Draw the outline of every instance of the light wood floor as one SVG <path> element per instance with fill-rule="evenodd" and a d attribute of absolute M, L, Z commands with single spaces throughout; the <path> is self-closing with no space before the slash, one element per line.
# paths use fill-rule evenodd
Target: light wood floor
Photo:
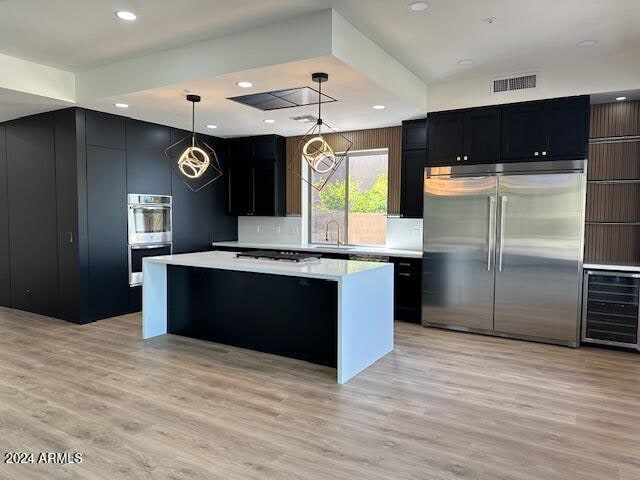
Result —
<path fill-rule="evenodd" d="M 405 479 L 570 480 L 640 480 L 640 354 L 583 348 L 579 350 L 396 324 L 396 350 L 344 386 L 334 383 L 334 370 L 284 358 L 173 336 L 165 336 L 143 342 L 140 338 L 140 316 L 129 315 L 82 326 L 0 308 L 0 451 L 52 452 L 77 451 L 85 455 L 80 465 L 0 465 L 1 479 L 234 479 L 375 480 Z"/>

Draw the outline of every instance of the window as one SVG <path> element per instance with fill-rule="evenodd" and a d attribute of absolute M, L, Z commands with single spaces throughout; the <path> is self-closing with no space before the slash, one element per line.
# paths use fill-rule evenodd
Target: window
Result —
<path fill-rule="evenodd" d="M 351 152 L 321 191 L 310 189 L 309 239 L 313 243 L 321 243 L 336 244 L 339 226 L 340 242 L 361 245 L 386 245 L 386 231 L 388 196 L 388 151 L 386 150 Z M 311 171 L 311 181 L 317 180 L 318 175 Z"/>

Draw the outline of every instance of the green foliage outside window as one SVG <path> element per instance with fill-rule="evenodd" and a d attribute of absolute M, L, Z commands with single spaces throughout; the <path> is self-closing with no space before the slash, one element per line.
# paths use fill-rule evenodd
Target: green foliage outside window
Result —
<path fill-rule="evenodd" d="M 384 173 L 378 175 L 372 187 L 362 192 L 360 182 L 351 179 L 349 186 L 350 211 L 356 213 L 387 213 L 388 175 Z M 332 212 L 345 210 L 345 200 L 346 180 L 341 180 L 336 182 L 327 184 L 319 193 L 320 201 L 317 207 L 320 212 Z"/>

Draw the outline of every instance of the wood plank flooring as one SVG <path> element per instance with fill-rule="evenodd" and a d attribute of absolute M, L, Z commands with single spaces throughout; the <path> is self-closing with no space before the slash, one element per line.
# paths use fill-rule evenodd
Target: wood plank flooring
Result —
<path fill-rule="evenodd" d="M 145 341 L 140 340 L 140 315 L 129 315 L 81 326 L 0 307 L 0 452 L 82 452 L 85 461 L 74 465 L 0 465 L 0 479 L 186 479 L 423 480 L 466 479 L 497 480 L 640 480 L 640 354 L 589 348 L 573 349 L 424 328 L 416 325 L 396 323 L 396 350 L 344 386 L 336 385 L 333 370 L 298 361 L 176 336 L 165 336 Z"/>

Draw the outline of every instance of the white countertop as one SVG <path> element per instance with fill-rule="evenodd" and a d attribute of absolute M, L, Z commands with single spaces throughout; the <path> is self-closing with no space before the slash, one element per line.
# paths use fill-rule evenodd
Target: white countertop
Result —
<path fill-rule="evenodd" d="M 379 247 L 357 246 L 347 248 L 333 247 L 330 245 L 322 246 L 307 244 L 281 244 L 259 243 L 253 243 L 233 241 L 228 241 L 224 242 L 213 242 L 211 246 L 228 247 L 249 248 L 256 249 L 279 250 L 304 251 L 313 252 L 321 254 L 322 252 L 343 254 L 347 255 L 352 254 L 358 254 L 414 258 L 422 258 L 422 252 L 415 250 L 391 249 L 393 248 Z"/>
<path fill-rule="evenodd" d="M 344 260 L 340 259 L 321 259 L 308 263 L 293 263 L 278 261 L 237 258 L 233 252 L 213 251 L 151 257 L 143 258 L 143 265 L 148 262 L 153 263 L 239 271 L 292 276 L 333 280 L 339 280 L 347 276 L 358 274 L 369 271 L 384 268 L 393 269 L 393 265 L 389 263 Z"/>
<path fill-rule="evenodd" d="M 583 264 L 583 269 L 588 270 L 605 270 L 610 271 L 633 272 L 640 272 L 640 265 L 636 264 L 612 264 L 606 263 L 602 264 L 588 263 Z"/>

